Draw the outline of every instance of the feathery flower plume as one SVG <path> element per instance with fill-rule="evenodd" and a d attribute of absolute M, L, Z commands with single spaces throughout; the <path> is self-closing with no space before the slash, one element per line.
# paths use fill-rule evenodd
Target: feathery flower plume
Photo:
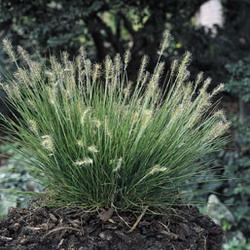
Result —
<path fill-rule="evenodd" d="M 83 113 L 81 116 L 80 121 L 82 125 L 84 125 L 86 117 L 90 110 L 88 107 Z"/>
<path fill-rule="evenodd" d="M 191 59 L 191 55 L 190 52 L 186 52 L 179 66 L 177 75 L 176 79 L 177 83 L 177 85 L 179 85 L 186 81 L 190 74 L 188 70 L 187 69 L 187 68 L 189 64 Z"/>
<path fill-rule="evenodd" d="M 173 60 L 172 64 L 171 62 L 171 73 L 170 78 L 171 76 L 171 75 L 175 73 L 178 67 L 178 60 L 174 59 L 176 60 Z"/>
<path fill-rule="evenodd" d="M 28 53 L 25 49 L 22 48 L 24 47 L 18 46 L 17 49 L 18 52 L 25 62 L 29 65 L 30 65 L 31 61 L 30 57 Z"/>
<path fill-rule="evenodd" d="M 126 100 L 128 98 L 131 91 L 132 82 L 130 81 L 129 81 L 126 87 L 126 88 L 123 89 L 124 97 Z"/>
<path fill-rule="evenodd" d="M 145 85 L 148 80 L 150 76 L 150 73 L 147 71 L 146 71 L 143 76 L 143 80 L 142 81 L 141 86 L 145 86 Z"/>
<path fill-rule="evenodd" d="M 137 122 L 139 117 L 139 113 L 137 112 L 135 112 L 131 115 L 131 119 L 133 123 L 136 123 Z"/>
<path fill-rule="evenodd" d="M 83 158 L 85 159 L 79 160 L 74 162 L 74 165 L 79 166 L 83 166 L 92 165 L 93 163 L 93 159 L 92 159 L 88 157 Z"/>
<path fill-rule="evenodd" d="M 213 140 L 218 137 L 225 133 L 229 128 L 231 123 L 227 122 L 226 123 L 221 121 L 217 123 L 209 132 L 209 139 L 212 140 Z"/>
<path fill-rule="evenodd" d="M 78 141 L 77 139 L 77 144 L 79 147 L 83 147 L 84 145 L 83 141 L 80 139 Z"/>
<path fill-rule="evenodd" d="M 51 71 L 47 70 L 43 73 L 45 73 L 45 75 L 49 77 L 53 76 L 53 73 Z"/>
<path fill-rule="evenodd" d="M 198 74 L 195 80 L 195 86 L 194 91 L 196 91 L 198 86 L 202 83 L 204 77 L 204 73 L 202 72 L 198 73 Z"/>
<path fill-rule="evenodd" d="M 99 78 L 100 74 L 101 65 L 100 64 L 96 64 L 94 66 L 93 73 L 93 77 L 92 80 L 94 84 L 98 78 Z"/>
<path fill-rule="evenodd" d="M 200 90 L 201 96 L 206 95 L 207 95 L 207 90 L 211 83 L 211 78 L 207 78 L 204 82 Z"/>
<path fill-rule="evenodd" d="M 126 70 L 129 62 L 130 62 L 131 57 L 131 53 L 130 50 L 128 50 L 125 52 L 124 59 L 124 70 Z"/>
<path fill-rule="evenodd" d="M 55 105 L 56 103 L 56 91 L 55 86 L 51 87 L 53 88 L 49 87 L 47 89 L 49 97 L 49 101 L 51 105 Z"/>
<path fill-rule="evenodd" d="M 65 50 L 62 54 L 63 63 L 65 68 L 67 69 L 68 68 L 69 60 L 69 55 Z"/>
<path fill-rule="evenodd" d="M 212 92 L 210 96 L 211 97 L 215 96 L 216 95 L 222 91 L 224 90 L 224 84 L 219 84 Z"/>
<path fill-rule="evenodd" d="M 115 70 L 117 75 L 121 75 L 120 74 L 122 67 L 122 62 L 120 54 L 116 54 L 115 59 L 114 57 L 114 62 Z"/>
<path fill-rule="evenodd" d="M 93 153 L 97 153 L 98 151 L 95 145 L 92 145 L 87 148 L 89 152 Z"/>
<path fill-rule="evenodd" d="M 84 48 L 85 47 L 80 47 L 79 51 L 81 59 L 82 60 L 84 61 L 86 58 L 86 52 Z"/>
<path fill-rule="evenodd" d="M 38 129 L 37 122 L 33 120 L 29 120 L 28 123 L 31 131 L 35 133 L 36 134 L 38 134 Z"/>
<path fill-rule="evenodd" d="M 111 171 L 114 173 L 115 173 L 119 171 L 122 165 L 122 160 L 124 159 L 120 158 L 119 158 L 117 162 L 117 163 L 116 167 Z"/>
<path fill-rule="evenodd" d="M 158 67 L 157 67 L 155 71 L 151 77 L 150 81 L 148 85 L 148 93 L 151 97 L 152 96 L 154 95 L 156 90 L 157 90 L 160 78 L 164 70 L 165 63 L 161 62 Z"/>
<path fill-rule="evenodd" d="M 228 122 L 224 112 L 222 111 L 224 110 L 219 110 L 214 113 L 214 117 L 218 117 L 219 118 L 225 123 L 227 123 Z"/>
<path fill-rule="evenodd" d="M 165 172 L 167 169 L 166 167 L 163 167 L 157 164 L 158 165 L 153 166 L 148 174 L 149 175 L 153 175 L 157 173 Z"/>
<path fill-rule="evenodd" d="M 85 59 L 84 61 L 85 71 L 87 75 L 91 75 L 92 71 L 92 64 L 90 60 L 89 59 Z"/>
<path fill-rule="evenodd" d="M 12 62 L 16 62 L 16 56 L 13 49 L 12 45 L 8 39 L 4 39 L 3 42 L 3 47 L 5 51 L 10 58 Z"/>
<path fill-rule="evenodd" d="M 153 111 L 149 109 L 145 109 L 143 112 L 142 117 L 142 123 L 145 125 L 147 125 L 151 119 L 153 115 Z"/>
<path fill-rule="evenodd" d="M 66 72 L 71 72 L 71 69 L 69 68 L 64 68 L 63 71 Z"/>
<path fill-rule="evenodd" d="M 169 40 L 170 35 L 168 31 L 165 31 L 163 34 L 163 38 L 161 42 L 159 53 L 159 55 L 162 55 L 165 49 L 168 47 L 170 39 Z"/>
<path fill-rule="evenodd" d="M 150 171 L 139 180 L 138 183 L 142 182 L 142 181 L 148 177 L 158 173 L 162 173 L 168 170 L 167 169 L 166 167 L 163 167 L 158 164 L 156 165 L 155 165 L 152 167 L 151 167 Z"/>
<path fill-rule="evenodd" d="M 21 95 L 20 90 L 18 86 L 18 85 L 15 84 L 12 88 L 12 92 L 17 99 L 21 99 Z"/>
<path fill-rule="evenodd" d="M 51 152 L 55 151 L 54 150 L 54 145 L 52 137 L 49 135 L 45 135 L 40 138 L 42 138 L 42 142 L 41 143 L 44 148 Z"/>
<path fill-rule="evenodd" d="M 138 83 L 140 83 L 143 79 L 144 74 L 145 76 L 145 71 L 149 60 L 148 57 L 149 56 L 144 55 L 141 62 L 140 68 L 138 73 L 137 82 Z"/>
<path fill-rule="evenodd" d="M 108 137 L 111 137 L 112 136 L 110 131 L 108 122 L 108 118 L 106 115 L 104 121 L 104 126 L 105 132 Z"/>
<path fill-rule="evenodd" d="M 113 67 L 112 66 L 112 61 L 110 57 L 108 56 L 106 56 L 105 61 L 105 73 L 106 85 L 108 80 L 112 74 L 111 73 Z"/>
<path fill-rule="evenodd" d="M 95 127 L 99 129 L 101 125 L 101 123 L 99 119 L 93 119 L 93 123 L 95 126 Z"/>

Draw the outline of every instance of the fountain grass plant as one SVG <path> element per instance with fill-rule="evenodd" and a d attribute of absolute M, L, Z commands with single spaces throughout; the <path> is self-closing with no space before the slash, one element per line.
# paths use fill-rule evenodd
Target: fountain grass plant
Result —
<path fill-rule="evenodd" d="M 39 171 L 39 178 L 46 188 L 44 198 L 47 204 L 54 206 L 77 206 L 92 210 L 106 207 L 123 210 L 143 211 L 146 207 L 147 211 L 161 212 L 174 206 L 185 204 L 188 183 L 197 181 L 197 176 L 204 172 L 208 166 L 200 161 L 206 155 L 219 149 L 224 141 L 222 136 L 228 127 L 222 112 L 215 109 L 211 99 L 221 90 L 222 84 L 211 93 L 206 92 L 210 81 L 199 74 L 194 82 L 190 82 L 187 67 L 190 60 L 190 54 L 186 53 L 182 60 L 173 62 L 167 77 L 164 75 L 165 65 L 161 56 L 167 43 L 167 37 L 165 37 L 161 46 L 159 59 L 151 75 L 147 70 L 148 57 L 144 56 L 135 82 L 130 82 L 126 71 L 130 58 L 129 51 L 122 57 L 117 54 L 113 60 L 108 55 L 102 64 L 94 64 L 88 59 L 84 50 L 80 49 L 79 56 L 70 61 L 66 52 L 58 59 L 51 56 L 48 63 L 32 61 L 27 52 L 20 48 L 15 52 L 8 41 L 4 41 L 5 49 L 17 68 L 13 76 L 2 85 L 8 96 L 9 105 L 19 113 L 15 120 L 3 118 L 11 138 L 17 146 L 17 150 L 21 152 L 33 168 Z M 166 91 L 159 89 L 159 82 L 166 79 Z M 23 64 L 19 65 L 22 58 Z"/>

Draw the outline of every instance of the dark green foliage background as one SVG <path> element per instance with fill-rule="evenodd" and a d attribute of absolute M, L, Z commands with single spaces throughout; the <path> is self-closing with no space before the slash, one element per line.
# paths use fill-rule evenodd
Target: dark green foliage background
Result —
<path fill-rule="evenodd" d="M 225 151 L 219 154 L 214 164 L 223 167 L 221 174 L 230 179 L 219 184 L 208 187 L 211 191 L 215 191 L 222 195 L 222 200 L 229 206 L 237 220 L 239 229 L 244 232 L 246 237 L 250 238 L 249 224 L 250 220 L 250 133 L 249 117 L 250 85 L 250 0 L 222 0 L 224 11 L 225 21 L 222 29 L 218 28 L 218 33 L 215 37 L 194 25 L 192 18 L 205 0 L 194 0 L 190 1 L 176 0 L 79 0 L 57 0 L 53 1 L 45 0 L 26 1 L 22 0 L 0 0 L 0 40 L 7 37 L 12 41 L 13 45 L 20 45 L 35 55 L 43 57 L 53 54 L 59 54 L 63 50 L 69 51 L 71 56 L 75 55 L 82 44 L 86 47 L 91 57 L 100 62 L 108 54 L 123 53 L 129 46 L 132 50 L 132 55 L 134 59 L 129 66 L 129 70 L 133 73 L 142 55 L 147 54 L 154 60 L 164 30 L 169 29 L 172 36 L 171 44 L 167 57 L 171 58 L 179 55 L 188 50 L 192 53 L 193 59 L 190 69 L 193 74 L 203 70 L 206 75 L 212 77 L 214 83 L 226 82 L 226 90 L 224 94 L 226 102 L 228 118 L 232 120 L 231 141 Z M 0 71 L 8 70 L 8 65 L 0 49 Z M 3 105 L 0 101 L 1 112 L 6 112 Z"/>

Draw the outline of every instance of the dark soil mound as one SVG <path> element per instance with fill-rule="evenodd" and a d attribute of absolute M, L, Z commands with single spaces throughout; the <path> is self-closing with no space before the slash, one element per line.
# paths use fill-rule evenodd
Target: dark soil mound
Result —
<path fill-rule="evenodd" d="M 3 250 L 51 250 L 62 249 L 97 250 L 128 250 L 161 250 L 165 249 L 174 250 L 217 250 L 221 249 L 223 234 L 222 230 L 207 217 L 200 214 L 196 208 L 192 207 L 187 207 L 175 211 L 175 215 L 167 216 L 153 216 L 145 215 L 140 221 L 132 232 L 128 232 L 130 227 L 135 223 L 137 219 L 135 215 L 121 214 L 119 215 L 111 210 L 105 211 L 99 215 L 86 213 L 79 209 L 66 208 L 64 209 L 50 209 L 46 208 L 32 209 L 11 209 L 9 213 L 8 218 L 0 222 L 0 249 Z"/>

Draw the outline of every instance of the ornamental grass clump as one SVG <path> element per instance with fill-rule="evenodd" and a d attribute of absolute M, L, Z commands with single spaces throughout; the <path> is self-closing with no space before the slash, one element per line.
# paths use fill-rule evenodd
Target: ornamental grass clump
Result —
<path fill-rule="evenodd" d="M 160 57 L 151 75 L 147 70 L 148 57 L 144 56 L 135 82 L 130 82 L 126 71 L 130 58 L 129 51 L 122 57 L 117 54 L 113 60 L 108 55 L 102 64 L 93 64 L 82 48 L 75 60 L 71 61 L 67 53 L 63 53 L 60 59 L 51 56 L 47 63 L 33 62 L 21 47 L 15 53 L 9 42 L 5 40 L 5 49 L 16 66 L 16 71 L 3 87 L 7 93 L 9 104 L 18 114 L 15 120 L 5 120 L 6 127 L 17 148 L 34 169 L 39 171 L 38 177 L 46 188 L 43 198 L 48 205 L 57 206 L 79 206 L 89 210 L 93 210 L 106 207 L 114 209 L 139 211 L 144 210 L 160 212 L 177 205 L 185 204 L 187 185 L 196 181 L 198 176 L 206 169 L 206 165 L 200 161 L 206 155 L 219 149 L 223 142 L 222 136 L 228 127 L 222 112 L 215 110 L 212 100 L 222 87 L 221 85 L 211 93 L 206 92 L 211 81 L 199 74 L 194 82 L 190 82 L 187 67 L 191 56 L 187 52 L 181 61 L 174 61 L 166 78 L 165 71 L 165 64 Z M 159 82 L 165 79 L 167 88 L 163 91 L 159 87 Z M 166 40 L 162 45 L 161 54 L 165 48 Z M 23 62 L 19 66 L 21 58 Z"/>

